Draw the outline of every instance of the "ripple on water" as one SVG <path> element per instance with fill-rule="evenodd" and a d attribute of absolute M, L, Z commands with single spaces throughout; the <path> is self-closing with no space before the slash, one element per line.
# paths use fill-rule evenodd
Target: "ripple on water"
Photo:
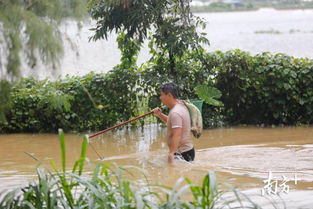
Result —
<path fill-rule="evenodd" d="M 269 147 L 249 146 L 241 145 L 239 146 L 230 146 L 206 149 L 200 150 L 197 154 L 197 164 L 204 166 L 209 165 L 222 172 L 229 172 L 236 175 L 248 175 L 260 178 L 266 178 L 269 171 L 279 173 L 283 173 L 287 176 L 293 175 L 296 173 L 301 181 L 306 181 L 310 182 L 313 181 L 313 156 L 312 154 L 313 148 L 310 146 L 301 145 L 302 149 L 296 150 L 291 148 L 273 147 Z"/>

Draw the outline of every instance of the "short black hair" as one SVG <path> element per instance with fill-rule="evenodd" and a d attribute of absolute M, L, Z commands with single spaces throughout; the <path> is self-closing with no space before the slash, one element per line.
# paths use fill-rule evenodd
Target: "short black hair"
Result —
<path fill-rule="evenodd" d="M 174 98 L 177 99 L 179 96 L 179 94 L 177 86 L 175 83 L 169 82 L 171 83 L 166 83 L 161 86 L 160 91 L 161 91 L 166 94 L 171 93 Z"/>

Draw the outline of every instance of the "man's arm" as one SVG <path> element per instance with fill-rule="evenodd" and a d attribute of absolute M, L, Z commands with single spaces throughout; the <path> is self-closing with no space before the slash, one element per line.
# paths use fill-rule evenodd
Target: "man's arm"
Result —
<path fill-rule="evenodd" d="M 160 108 L 156 108 L 152 110 L 154 114 L 155 115 L 159 118 L 165 123 L 167 123 L 168 116 L 162 113 L 162 109 Z"/>
<path fill-rule="evenodd" d="M 169 149 L 168 159 L 168 163 L 173 163 L 174 158 L 174 154 L 177 150 L 179 145 L 180 140 L 182 136 L 182 128 L 174 128 L 172 129 L 172 133 L 171 135 L 168 143 Z"/>

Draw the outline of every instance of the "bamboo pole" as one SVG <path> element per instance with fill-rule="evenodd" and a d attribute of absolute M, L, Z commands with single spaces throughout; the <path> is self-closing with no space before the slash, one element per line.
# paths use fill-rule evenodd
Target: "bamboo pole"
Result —
<path fill-rule="evenodd" d="M 90 136 L 89 138 L 92 138 L 101 134 L 103 134 L 114 129 L 125 125 L 134 121 L 138 120 L 147 116 L 153 114 L 153 111 L 151 111 L 145 114 L 134 118 L 124 122 L 116 125 L 112 127 L 106 129 L 96 133 Z"/>

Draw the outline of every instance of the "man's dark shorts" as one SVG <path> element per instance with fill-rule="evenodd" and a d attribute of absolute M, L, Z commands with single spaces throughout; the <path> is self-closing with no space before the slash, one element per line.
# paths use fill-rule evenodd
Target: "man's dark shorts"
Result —
<path fill-rule="evenodd" d="M 185 152 L 179 153 L 174 153 L 175 156 L 180 156 L 185 160 L 189 162 L 193 161 L 195 157 L 195 151 L 193 147 L 191 150 Z"/>

